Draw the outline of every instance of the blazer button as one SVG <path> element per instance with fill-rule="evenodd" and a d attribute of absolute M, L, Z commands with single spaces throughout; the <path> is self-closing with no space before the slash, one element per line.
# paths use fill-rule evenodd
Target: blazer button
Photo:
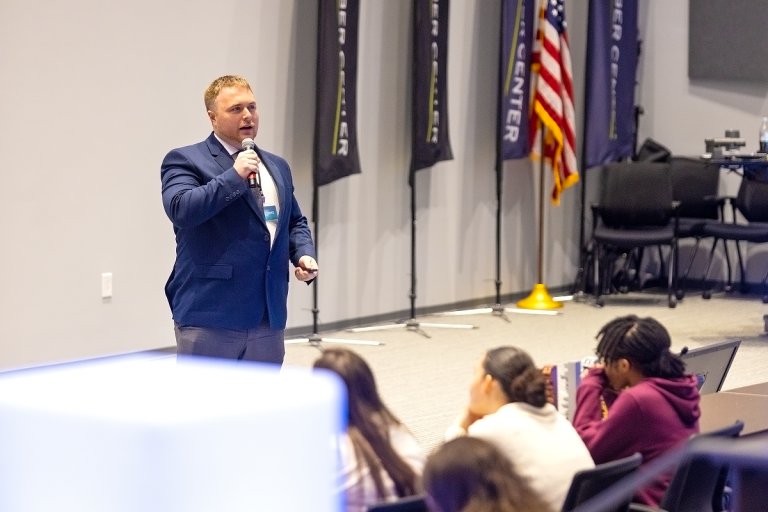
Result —
<path fill-rule="evenodd" d="M 269 241 L 270 239 L 269 235 L 264 235 L 264 241 Z"/>
<path fill-rule="evenodd" d="M 271 268 L 268 264 L 266 268 L 267 271 L 271 270 Z"/>
<path fill-rule="evenodd" d="M 226 202 L 230 201 L 230 197 L 225 197 L 225 202 Z"/>

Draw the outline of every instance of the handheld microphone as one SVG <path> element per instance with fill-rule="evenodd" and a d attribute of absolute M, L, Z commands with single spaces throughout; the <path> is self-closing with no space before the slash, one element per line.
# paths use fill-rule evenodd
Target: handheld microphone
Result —
<path fill-rule="evenodd" d="M 257 172 L 253 172 L 248 175 L 248 180 L 249 188 L 258 188 L 258 170 Z M 243 150 L 252 150 L 255 146 L 255 142 L 250 138 L 246 138 L 241 141 L 241 146 Z"/>

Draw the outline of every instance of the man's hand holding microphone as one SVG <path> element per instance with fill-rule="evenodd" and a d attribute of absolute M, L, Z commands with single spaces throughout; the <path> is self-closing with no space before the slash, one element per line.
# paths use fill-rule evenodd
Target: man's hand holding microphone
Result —
<path fill-rule="evenodd" d="M 250 188 L 256 188 L 259 183 L 259 168 L 260 160 L 254 149 L 255 145 L 253 139 L 247 138 L 241 142 L 243 150 L 238 155 L 235 161 L 234 166 L 235 170 L 243 179 L 248 180 Z"/>

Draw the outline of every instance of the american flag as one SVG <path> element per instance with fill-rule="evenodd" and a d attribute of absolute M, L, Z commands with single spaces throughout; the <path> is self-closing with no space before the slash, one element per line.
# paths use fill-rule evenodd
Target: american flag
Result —
<path fill-rule="evenodd" d="M 551 199 L 554 204 L 559 204 L 561 191 L 579 180 L 575 150 L 575 119 L 573 103 L 573 90 L 569 44 L 566 30 L 565 11 L 563 0 L 544 0 L 541 10 L 539 28 L 533 51 L 533 70 L 537 75 L 531 120 L 532 148 L 532 157 L 538 158 L 541 147 L 541 128 L 545 128 L 544 151 L 544 158 L 551 162 L 554 172 L 554 185 Z"/>

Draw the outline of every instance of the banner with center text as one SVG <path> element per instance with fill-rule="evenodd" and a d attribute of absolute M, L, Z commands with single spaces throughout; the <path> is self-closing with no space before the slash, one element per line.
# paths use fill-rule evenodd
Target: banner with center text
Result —
<path fill-rule="evenodd" d="M 502 0 L 502 24 L 501 29 L 502 41 L 500 67 L 501 92 L 500 117 L 500 148 L 502 160 L 517 159 L 527 157 L 530 149 L 529 126 L 531 63 L 532 48 L 534 29 L 535 0 Z"/>
<path fill-rule="evenodd" d="M 635 119 L 634 115 L 636 74 L 638 55 L 638 0 L 590 0 L 589 11 L 586 78 L 585 163 L 587 168 L 632 157 L 635 149 Z"/>
<path fill-rule="evenodd" d="M 447 65 L 449 12 L 449 0 L 414 0 L 412 102 L 412 146 L 411 179 L 414 171 L 429 167 L 440 161 L 453 159 L 449 136 L 448 117 L 447 79 L 448 73 Z"/>
<path fill-rule="evenodd" d="M 356 100 L 357 78 L 359 0 L 318 0 L 317 92 L 314 147 L 315 175 L 315 185 L 321 186 L 347 176 L 361 172 L 357 140 L 357 105 Z"/>

